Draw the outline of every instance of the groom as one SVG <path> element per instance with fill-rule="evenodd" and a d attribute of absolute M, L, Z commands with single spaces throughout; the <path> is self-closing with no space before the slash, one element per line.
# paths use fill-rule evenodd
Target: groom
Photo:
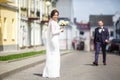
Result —
<path fill-rule="evenodd" d="M 100 49 L 102 49 L 103 59 L 103 64 L 106 65 L 106 46 L 109 41 L 109 34 L 108 29 L 103 26 L 103 22 L 101 20 L 99 21 L 98 22 L 98 26 L 95 30 L 94 40 L 95 50 L 95 59 L 93 63 L 93 65 L 99 66 L 98 65 L 98 60 Z"/>

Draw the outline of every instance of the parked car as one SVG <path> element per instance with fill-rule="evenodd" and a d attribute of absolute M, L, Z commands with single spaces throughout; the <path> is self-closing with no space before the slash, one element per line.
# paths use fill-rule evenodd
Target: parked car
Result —
<path fill-rule="evenodd" d="M 117 51 L 120 53 L 120 39 L 113 39 L 110 41 L 109 50 L 110 52 Z"/>

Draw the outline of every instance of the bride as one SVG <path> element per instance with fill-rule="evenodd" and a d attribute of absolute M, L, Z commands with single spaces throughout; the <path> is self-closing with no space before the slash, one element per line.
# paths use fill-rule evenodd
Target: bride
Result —
<path fill-rule="evenodd" d="M 60 57 L 59 42 L 59 36 L 60 32 L 63 32 L 64 30 L 60 28 L 60 27 L 57 22 L 57 20 L 59 13 L 57 10 L 53 10 L 51 13 L 51 18 L 48 24 L 48 26 L 46 34 L 46 62 L 43 72 L 43 77 L 53 78 L 60 77 Z"/>

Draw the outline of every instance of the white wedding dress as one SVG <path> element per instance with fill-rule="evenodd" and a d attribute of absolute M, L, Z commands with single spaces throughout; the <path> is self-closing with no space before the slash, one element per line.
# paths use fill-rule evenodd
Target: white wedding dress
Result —
<path fill-rule="evenodd" d="M 52 20 L 50 20 L 48 26 L 46 33 L 46 62 L 45 67 L 43 71 L 43 77 L 53 78 L 60 77 L 60 56 L 59 45 L 59 41 L 60 27 L 57 23 L 56 21 Z"/>

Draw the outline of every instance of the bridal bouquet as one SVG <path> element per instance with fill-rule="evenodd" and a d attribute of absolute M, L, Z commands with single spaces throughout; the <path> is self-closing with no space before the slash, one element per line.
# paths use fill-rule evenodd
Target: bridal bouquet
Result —
<path fill-rule="evenodd" d="M 69 21 L 60 20 L 58 23 L 60 26 L 67 26 L 69 23 Z"/>

